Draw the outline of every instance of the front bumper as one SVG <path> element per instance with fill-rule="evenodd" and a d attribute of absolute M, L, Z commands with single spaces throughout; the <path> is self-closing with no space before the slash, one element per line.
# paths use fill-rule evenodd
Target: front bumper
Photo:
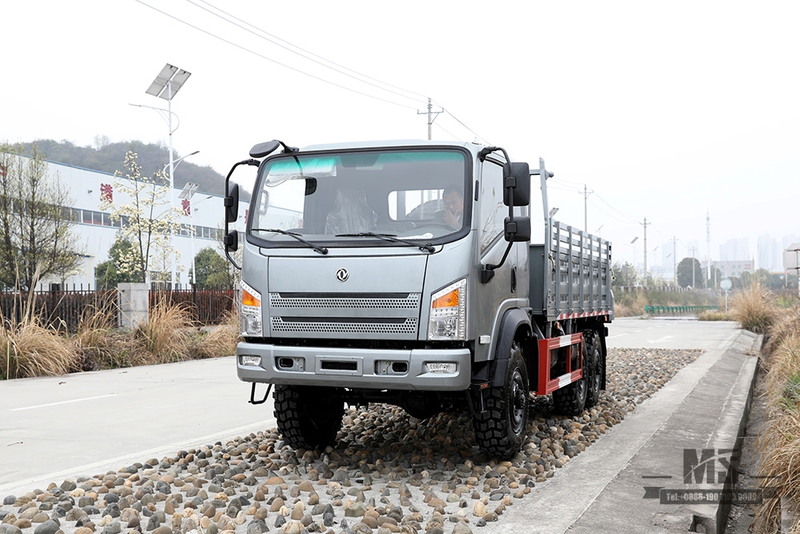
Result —
<path fill-rule="evenodd" d="M 238 344 L 236 352 L 237 375 L 241 381 L 289 385 L 312 385 L 361 389 L 414 390 L 426 391 L 460 391 L 468 389 L 471 379 L 471 357 L 469 349 L 421 349 L 397 350 L 311 347 L 300 347 L 242 342 Z M 455 372 L 430 372 L 428 364 L 443 364 L 455 364 Z M 246 365 L 242 364 L 243 359 L 255 360 L 259 361 Z"/>

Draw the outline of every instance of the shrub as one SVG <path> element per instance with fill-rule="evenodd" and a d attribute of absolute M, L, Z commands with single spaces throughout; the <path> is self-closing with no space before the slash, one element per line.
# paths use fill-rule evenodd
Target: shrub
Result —
<path fill-rule="evenodd" d="M 732 316 L 739 324 L 741 328 L 760 334 L 765 334 L 773 323 L 777 315 L 772 292 L 765 288 L 758 282 L 753 282 L 750 287 L 736 293 L 732 299 Z"/>
<path fill-rule="evenodd" d="M 800 503 L 800 464 L 797 460 L 800 456 L 800 335 L 796 332 L 785 336 L 770 356 L 769 367 L 765 384 L 769 410 L 769 419 L 758 441 L 761 452 L 761 463 L 759 469 L 762 490 L 771 492 L 770 498 L 765 498 L 757 510 L 755 526 L 758 533 L 777 532 L 781 529 L 781 502 Z"/>
<path fill-rule="evenodd" d="M 194 325 L 191 311 L 187 304 L 171 304 L 163 300 L 157 302 L 151 307 L 147 323 L 138 326 L 134 331 L 134 338 L 141 343 L 141 348 L 146 354 L 141 355 L 147 360 L 146 364 L 164 363 L 184 360 L 190 345 L 190 336 Z"/>
<path fill-rule="evenodd" d="M 702 312 L 698 315 L 698 319 L 702 321 L 729 321 L 733 319 L 730 314 L 723 311 L 706 310 Z"/>
<path fill-rule="evenodd" d="M 77 358 L 67 339 L 59 335 L 55 330 L 43 327 L 37 317 L 30 317 L 17 324 L 4 323 L 0 328 L 0 349 L 2 353 L 0 360 L 0 376 L 7 379 L 43 376 L 57 376 L 77 370 Z"/>
<path fill-rule="evenodd" d="M 235 354 L 236 346 L 240 338 L 239 333 L 239 320 L 238 315 L 235 311 L 227 314 L 222 322 L 199 336 L 194 338 L 192 354 L 197 358 L 210 358 Z"/>

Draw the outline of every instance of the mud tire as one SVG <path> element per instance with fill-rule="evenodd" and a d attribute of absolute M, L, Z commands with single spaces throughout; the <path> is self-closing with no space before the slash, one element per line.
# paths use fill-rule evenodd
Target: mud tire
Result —
<path fill-rule="evenodd" d="M 511 347 L 509 360 L 503 387 L 490 387 L 484 394 L 485 411 L 481 413 L 476 405 L 473 421 L 476 442 L 483 453 L 491 458 L 508 459 L 515 455 L 523 444 L 527 434 L 528 412 L 531 400 L 528 374 L 519 343 L 514 341 Z"/>
<path fill-rule="evenodd" d="M 279 431 L 283 434 L 285 443 L 296 449 L 318 450 L 334 443 L 338 432 L 341 428 L 344 409 L 344 402 L 339 392 L 335 388 L 276 385 L 273 396 L 275 409 L 274 413 Z"/>

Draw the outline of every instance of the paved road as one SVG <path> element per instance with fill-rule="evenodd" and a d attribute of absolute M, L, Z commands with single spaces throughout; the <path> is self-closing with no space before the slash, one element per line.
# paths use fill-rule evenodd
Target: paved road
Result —
<path fill-rule="evenodd" d="M 735 322 L 710 322 L 687 319 L 657 319 L 621 318 L 615 320 L 609 327 L 608 346 L 616 348 L 648 348 L 717 350 L 726 348 L 738 332 Z"/>
<path fill-rule="evenodd" d="M 271 404 L 255 406 L 249 404 L 249 387 L 236 378 L 233 356 L 163 365 L 75 374 L 58 377 L 0 381 L 0 495 L 23 492 L 77 475 L 91 475 L 154 457 L 160 459 L 183 448 L 189 448 L 275 426 Z"/>
<path fill-rule="evenodd" d="M 248 403 L 249 387 L 237 380 L 232 356 L 214 359 L 130 369 L 94 372 L 51 378 L 41 378 L 0 382 L 0 496 L 46 487 L 48 482 L 100 473 L 139 461 L 171 455 L 181 449 L 192 448 L 228 438 L 275 426 L 271 403 L 255 407 Z M 703 348 L 709 353 L 708 366 L 716 361 L 739 333 L 733 323 L 715 323 L 681 320 L 617 319 L 610 327 L 608 342 L 611 347 Z M 576 495 L 567 500 L 560 495 L 546 506 L 526 501 L 526 508 L 542 512 L 548 525 L 543 532 L 562 532 L 575 522 L 593 501 L 588 492 L 582 508 L 568 512 L 559 507 L 558 501 L 577 503 Z M 499 522 L 486 528 L 486 533 L 509 531 L 544 519 L 511 513 Z M 612 433 L 579 457 L 587 457 L 612 437 Z M 618 473 L 612 470 L 592 476 L 605 476 L 609 481 Z M 563 529 L 551 522 L 559 517 Z"/>

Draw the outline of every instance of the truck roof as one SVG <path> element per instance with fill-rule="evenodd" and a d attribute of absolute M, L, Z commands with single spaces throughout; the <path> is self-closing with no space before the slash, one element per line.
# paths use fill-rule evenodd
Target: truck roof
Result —
<path fill-rule="evenodd" d="M 356 141 L 352 142 L 331 143 L 311 145 L 301 148 L 301 152 L 311 151 L 366 148 L 428 146 L 442 146 L 465 147 L 474 152 L 478 151 L 486 145 L 459 141 L 439 140 L 421 140 L 407 139 L 405 140 Z"/>

